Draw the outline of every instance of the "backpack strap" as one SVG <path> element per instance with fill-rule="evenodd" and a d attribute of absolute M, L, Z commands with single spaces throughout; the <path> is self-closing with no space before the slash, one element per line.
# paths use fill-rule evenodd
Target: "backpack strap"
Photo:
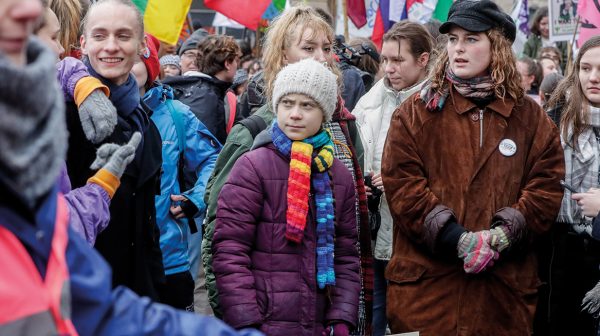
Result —
<path fill-rule="evenodd" d="M 226 93 L 226 97 L 228 105 L 229 111 L 227 122 L 226 131 L 228 135 L 230 131 L 234 124 L 235 120 L 237 105 L 237 98 L 235 94 L 231 91 L 227 91 Z"/>
<path fill-rule="evenodd" d="M 170 112 L 172 120 L 173 120 L 178 140 L 179 150 L 179 157 L 177 166 L 178 178 L 178 182 L 180 187 L 180 191 L 182 194 L 185 190 L 184 175 L 184 163 L 185 139 L 185 135 L 184 122 L 183 118 L 182 113 L 173 108 L 171 100 L 166 100 L 166 104 Z M 191 234 L 198 232 L 197 227 L 193 218 L 188 218 L 188 223 L 190 230 Z"/>
<path fill-rule="evenodd" d="M 264 120 L 264 119 L 257 115 L 252 115 L 238 122 L 242 125 L 249 130 L 250 133 L 253 140 L 261 131 L 262 131 L 267 128 L 267 124 Z"/>
<path fill-rule="evenodd" d="M 170 101 L 166 101 L 166 105 L 168 106 L 176 131 L 177 136 L 180 155 L 182 155 L 185 149 L 185 140 L 184 122 L 180 113 L 175 109 L 173 107 Z"/>

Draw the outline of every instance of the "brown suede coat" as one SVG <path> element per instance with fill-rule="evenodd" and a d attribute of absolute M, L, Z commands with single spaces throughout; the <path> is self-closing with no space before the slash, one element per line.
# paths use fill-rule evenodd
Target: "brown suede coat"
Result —
<path fill-rule="evenodd" d="M 531 335 L 538 286 L 537 263 L 531 244 L 536 235 L 549 230 L 559 210 L 563 192 L 558 181 L 564 177 L 564 159 L 557 128 L 536 103 L 527 97 L 517 103 L 510 99 L 496 100 L 486 107 L 480 122 L 479 109 L 470 101 L 452 90 L 442 111 L 428 112 L 417 93 L 406 101 L 394 112 L 383 155 L 382 175 L 388 202 L 394 221 L 393 254 L 386 271 L 389 282 L 387 297 L 387 313 L 392 333 L 419 331 L 423 335 Z M 521 238 L 502 254 L 494 266 L 477 275 L 465 274 L 455 248 L 443 251 L 436 240 L 441 229 L 453 217 L 469 231 L 489 230 L 493 222 L 500 221 L 512 227 Z M 511 156 L 502 155 L 498 147 L 505 138 L 516 143 L 516 152 Z M 483 125 L 483 140 L 480 148 L 480 125 Z"/>

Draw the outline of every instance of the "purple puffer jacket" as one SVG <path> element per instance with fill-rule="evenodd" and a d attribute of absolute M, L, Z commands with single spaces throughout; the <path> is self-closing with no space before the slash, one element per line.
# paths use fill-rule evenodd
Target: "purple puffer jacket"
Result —
<path fill-rule="evenodd" d="M 82 61 L 71 57 L 66 57 L 56 64 L 56 69 L 57 79 L 61 86 L 64 97 L 66 101 L 74 101 L 74 93 L 77 82 L 84 77 L 90 76 L 86 66 Z"/>
<path fill-rule="evenodd" d="M 216 222 L 213 240 L 213 267 L 225 322 L 236 328 L 252 325 L 257 326 L 267 335 L 321 335 L 325 325 L 335 322 L 344 322 L 351 326 L 356 325 L 360 287 L 356 224 L 355 189 L 352 175 L 344 165 L 336 159 L 331 169 L 334 189 L 336 226 L 335 239 L 335 260 L 336 286 L 323 290 L 319 289 L 316 282 L 316 229 L 314 200 L 311 194 L 308 222 L 303 240 L 299 245 L 285 239 L 286 221 L 286 194 L 290 160 L 282 156 L 271 144 L 244 154 L 235 164 L 219 196 Z"/>
<path fill-rule="evenodd" d="M 94 245 L 97 235 L 105 229 L 108 225 L 110 218 L 109 208 L 111 199 L 106 191 L 100 185 L 93 183 L 88 183 L 82 187 L 71 190 L 71 184 L 64 164 L 59 177 L 59 191 L 64 194 L 69 210 L 69 223 L 72 229 L 87 241 L 92 246 Z"/>

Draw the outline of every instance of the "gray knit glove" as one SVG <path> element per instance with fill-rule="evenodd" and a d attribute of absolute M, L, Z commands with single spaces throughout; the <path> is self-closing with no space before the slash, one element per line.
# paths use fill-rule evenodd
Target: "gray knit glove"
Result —
<path fill-rule="evenodd" d="M 134 159 L 136 150 L 141 140 L 141 133 L 135 132 L 127 144 L 123 145 L 111 144 L 105 144 L 99 147 L 97 151 L 97 155 L 95 160 L 90 167 L 93 170 L 104 168 L 120 179 L 128 164 Z"/>
<path fill-rule="evenodd" d="M 582 302 L 582 312 L 585 311 L 597 318 L 600 314 L 600 281 L 591 290 L 587 292 Z"/>
<path fill-rule="evenodd" d="M 117 123 L 117 112 L 115 107 L 106 95 L 100 90 L 96 89 L 86 97 L 79 107 L 79 115 L 82 127 L 86 137 L 90 141 L 95 144 L 99 143 L 112 133 Z"/>

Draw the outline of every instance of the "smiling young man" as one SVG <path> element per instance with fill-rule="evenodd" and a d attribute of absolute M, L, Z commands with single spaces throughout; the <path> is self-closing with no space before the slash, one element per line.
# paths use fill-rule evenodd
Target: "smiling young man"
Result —
<path fill-rule="evenodd" d="M 143 34 L 143 20 L 135 5 L 126 0 L 106 0 L 93 3 L 83 21 L 83 33 L 81 37 L 81 48 L 88 71 L 110 89 L 110 99 L 118 112 L 118 123 L 111 135 L 101 143 L 94 144 L 86 139 L 76 105 L 67 103 L 67 124 L 70 135 L 67 162 L 68 173 L 74 188 L 85 184 L 93 172 L 88 168 L 95 157 L 96 149 L 104 143 L 126 143 L 134 132 L 142 132 L 142 140 L 137 150 L 135 159 L 126 170 L 121 181 L 121 186 L 114 196 L 110 208 L 111 220 L 106 230 L 98 235 L 95 247 L 109 263 L 113 270 L 113 284 L 125 285 L 139 294 L 158 299 L 156 286 L 164 281 L 164 273 L 158 238 L 158 229 L 156 225 L 154 196 L 160 179 L 161 157 L 161 137 L 153 122 L 149 120 L 148 113 L 140 103 L 140 96 L 135 78 L 130 72 L 135 62 L 146 50 Z"/>

